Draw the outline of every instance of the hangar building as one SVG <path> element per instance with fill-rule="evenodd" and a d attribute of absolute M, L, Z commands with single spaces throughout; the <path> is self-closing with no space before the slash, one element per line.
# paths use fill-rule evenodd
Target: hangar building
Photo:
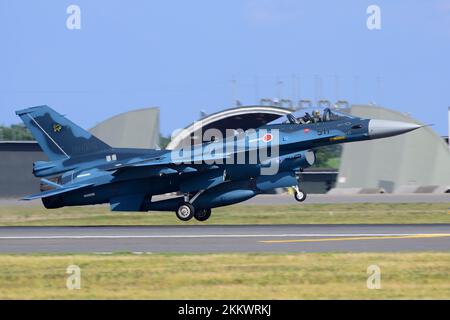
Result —
<path fill-rule="evenodd" d="M 173 137 L 166 149 L 172 150 L 182 145 L 185 139 L 195 139 L 194 135 L 195 131 L 199 129 L 198 125 L 201 125 L 201 130 L 205 131 L 213 128 L 221 131 L 222 135 L 225 136 L 225 129 L 239 129 L 246 130 L 252 128 L 256 128 L 286 115 L 294 111 L 293 109 L 289 109 L 272 106 L 243 106 L 224 110 L 205 116 L 197 121 L 189 125 L 178 134 Z"/>
<path fill-rule="evenodd" d="M 156 107 L 152 108 L 147 108 L 130 111 L 112 117 L 102 122 L 91 129 L 90 132 L 113 147 L 122 148 L 136 148 L 153 149 L 158 148 L 159 143 L 160 123 L 160 112 L 159 108 Z"/>
<path fill-rule="evenodd" d="M 402 193 L 428 193 L 432 192 L 441 193 L 450 191 L 450 150 L 444 139 L 439 136 L 429 127 L 425 127 L 400 136 L 370 141 L 344 144 L 336 189 L 330 192 L 335 193 L 371 193 L 375 192 Z M 353 105 L 350 109 L 350 114 L 361 117 L 409 122 L 422 124 L 408 115 L 375 105 Z"/>
<path fill-rule="evenodd" d="M 255 105 L 251 106 L 244 106 L 222 110 L 222 111 L 205 116 L 199 120 L 189 125 L 177 135 L 173 137 L 167 148 L 171 150 L 183 145 L 187 138 L 196 141 L 200 141 L 193 135 L 201 128 L 202 132 L 213 128 L 219 130 L 224 137 L 227 129 L 239 129 L 246 130 L 250 128 L 256 128 L 280 118 L 295 111 L 294 109 L 275 106 Z M 307 168 L 303 173 L 303 180 L 302 189 L 309 193 L 325 193 L 334 187 L 337 176 L 337 170 L 332 169 L 312 168 Z"/>

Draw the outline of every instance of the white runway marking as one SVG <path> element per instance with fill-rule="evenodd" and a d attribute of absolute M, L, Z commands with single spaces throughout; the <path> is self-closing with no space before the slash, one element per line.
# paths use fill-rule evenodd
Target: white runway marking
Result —
<path fill-rule="evenodd" d="M 333 234 L 329 233 L 319 234 L 312 234 L 304 233 L 302 234 L 215 234 L 193 235 L 70 235 L 40 236 L 0 236 L 0 240 L 47 240 L 70 239 L 147 239 L 181 238 L 242 238 L 275 237 L 368 237 L 397 236 L 450 236 L 450 234 L 434 233 L 359 233 Z"/>

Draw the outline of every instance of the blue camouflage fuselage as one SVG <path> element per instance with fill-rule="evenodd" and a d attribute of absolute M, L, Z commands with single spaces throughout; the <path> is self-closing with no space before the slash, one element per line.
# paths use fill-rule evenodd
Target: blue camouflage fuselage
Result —
<path fill-rule="evenodd" d="M 73 123 L 47 106 L 42 106 L 16 111 L 49 158 L 49 161 L 37 161 L 33 167 L 33 173 L 40 178 L 50 177 L 59 179 L 41 179 L 42 183 L 48 185 L 50 189 L 23 199 L 41 199 L 47 208 L 108 203 L 113 211 L 175 210 L 186 201 L 197 209 L 208 209 L 240 202 L 272 189 L 299 185 L 299 172 L 314 163 L 314 148 L 341 143 L 359 141 L 390 136 L 414 130 L 421 126 L 397 122 L 365 119 L 334 113 L 327 108 L 322 117 L 312 117 L 308 114 L 299 119 L 288 114 L 288 122 L 280 124 L 270 124 L 254 129 L 198 144 L 183 146 L 175 150 L 152 150 L 113 148 Z M 152 195 L 180 192 L 185 196 L 152 202 Z"/>

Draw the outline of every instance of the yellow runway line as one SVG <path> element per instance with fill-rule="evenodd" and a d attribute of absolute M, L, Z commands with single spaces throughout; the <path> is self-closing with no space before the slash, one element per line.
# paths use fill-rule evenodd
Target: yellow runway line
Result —
<path fill-rule="evenodd" d="M 395 236 L 376 236 L 342 237 L 331 238 L 309 239 L 302 239 L 280 240 L 276 240 L 258 241 L 264 243 L 288 243 L 311 242 L 317 242 L 338 241 L 342 241 L 365 240 L 372 240 L 395 239 L 408 239 L 429 238 L 450 237 L 450 234 L 419 234 L 415 235 Z"/>

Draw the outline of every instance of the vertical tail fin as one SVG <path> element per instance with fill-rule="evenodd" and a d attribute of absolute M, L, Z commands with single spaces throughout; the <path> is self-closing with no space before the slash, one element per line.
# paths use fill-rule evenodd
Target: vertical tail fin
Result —
<path fill-rule="evenodd" d="M 39 106 L 17 111 L 15 112 L 23 121 L 50 160 L 56 160 L 68 158 L 79 155 L 110 149 L 111 147 L 88 132 L 47 106 Z"/>

